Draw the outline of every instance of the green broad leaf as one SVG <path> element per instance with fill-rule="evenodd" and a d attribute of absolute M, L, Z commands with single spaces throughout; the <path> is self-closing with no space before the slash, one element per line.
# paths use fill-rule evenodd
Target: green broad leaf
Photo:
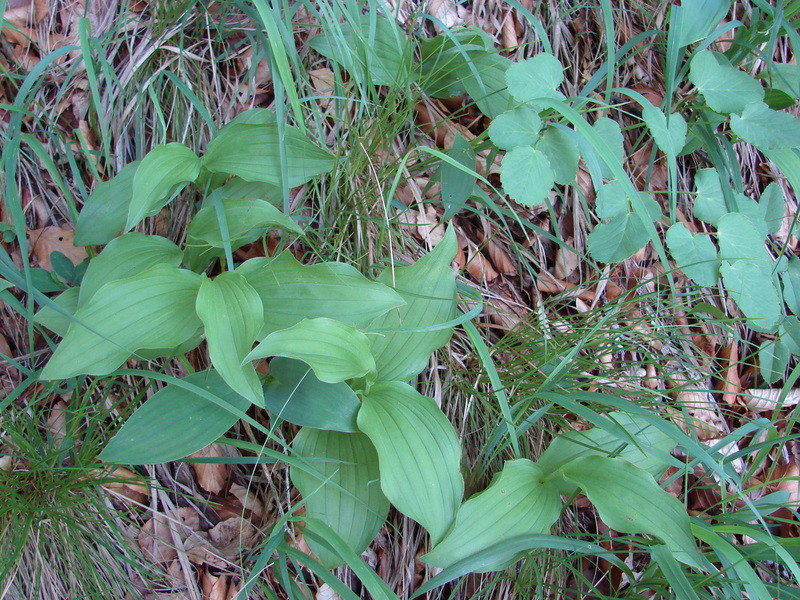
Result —
<path fill-rule="evenodd" d="M 680 48 L 704 39 L 714 31 L 727 14 L 730 6 L 730 0 L 683 0 L 680 4 L 673 5 L 669 21 L 669 33 L 670 41 L 674 41 L 675 45 Z"/>
<path fill-rule="evenodd" d="M 764 91 L 759 81 L 739 69 L 732 66 L 723 55 L 708 50 L 704 50 L 697 53 L 691 60 L 689 78 L 692 83 L 698 87 L 709 107 L 713 110 L 720 113 L 735 113 L 744 110 L 748 104 L 760 102 L 764 96 Z"/>
<path fill-rule="evenodd" d="M 600 517 L 610 528 L 623 533 L 643 533 L 659 537 L 672 552 L 676 559 L 686 564 L 699 568 L 702 564 L 702 558 L 695 546 L 686 509 L 677 499 L 663 490 L 651 475 L 622 459 L 597 456 L 587 456 L 574 459 L 561 467 L 561 472 L 566 479 L 579 486 L 598 511 Z"/>
<path fill-rule="evenodd" d="M 264 307 L 264 325 L 259 337 L 293 326 L 305 318 L 326 317 L 357 327 L 363 327 L 388 311 L 404 304 L 403 298 L 395 291 L 383 284 L 369 280 L 352 266 L 334 262 L 305 265 L 296 260 L 288 250 L 272 258 L 257 258 L 248 260 L 237 268 L 236 272 L 241 273 L 258 293 Z"/>
<path fill-rule="evenodd" d="M 412 49 L 408 37 L 393 20 L 381 16 L 361 15 L 334 26 L 323 28 L 323 33 L 309 40 L 310 47 L 323 56 L 338 64 L 358 81 L 376 85 L 385 85 L 397 88 L 407 87 L 410 76 L 410 68 L 413 62 Z"/>
<path fill-rule="evenodd" d="M 735 212 L 739 213 L 745 216 L 755 228 L 762 240 L 766 240 L 767 236 L 769 235 L 765 218 L 764 206 L 761 205 L 753 199 L 748 197 L 741 192 L 733 191 L 733 198 L 735 206 Z"/>
<path fill-rule="evenodd" d="M 326 150 L 309 141 L 301 131 L 289 125 L 284 128 L 285 137 L 280 139 L 277 123 L 255 124 L 242 123 L 225 128 L 210 142 L 202 159 L 203 166 L 213 173 L 233 174 L 246 181 L 253 182 L 262 182 L 276 186 L 281 186 L 281 147 L 285 147 L 286 165 L 288 176 L 286 184 L 289 188 L 299 186 L 316 176 L 330 171 L 334 165 L 334 157 Z"/>
<path fill-rule="evenodd" d="M 596 202 L 596 215 L 602 219 L 608 219 L 625 215 L 631 210 L 632 200 L 626 187 L 616 178 L 602 185 L 597 193 Z M 661 219 L 662 215 L 660 207 L 650 194 L 643 192 L 638 192 L 639 200 L 645 207 L 648 217 L 652 222 Z"/>
<path fill-rule="evenodd" d="M 134 232 L 130 232 L 110 241 L 100 254 L 90 262 L 80 288 L 80 305 L 85 305 L 104 284 L 135 275 L 161 264 L 177 267 L 181 264 L 183 253 L 176 245 L 166 238 Z"/>
<path fill-rule="evenodd" d="M 455 430 L 433 399 L 421 395 L 408 385 L 397 382 L 381 382 L 373 385 L 369 393 L 362 398 L 362 406 L 358 415 L 358 427 L 370 438 L 376 449 L 379 457 L 382 491 L 395 507 L 427 529 L 434 544 L 438 543 L 450 528 L 460 505 L 464 490 L 463 479 L 460 472 L 461 451 Z"/>
<path fill-rule="evenodd" d="M 489 118 L 495 118 L 500 114 L 511 108 L 513 102 L 506 83 L 506 71 L 514 63 L 509 59 L 496 53 L 486 54 L 481 53 L 473 57 L 470 66 L 465 64 L 458 70 L 465 89 L 480 111 Z"/>
<path fill-rule="evenodd" d="M 304 471 L 294 466 L 290 467 L 290 477 L 305 501 L 306 516 L 320 520 L 333 529 L 356 554 L 361 554 L 378 533 L 388 514 L 389 502 L 381 491 L 378 455 L 368 437 L 361 433 L 345 433 L 333 431 L 325 431 L 303 427 L 292 442 L 292 447 L 298 458 L 306 462 L 310 468 Z M 340 557 L 312 539 L 307 539 L 310 548 L 326 568 L 331 569 L 344 564 Z M 310 471 L 318 472 L 319 476 L 312 475 Z"/>
<path fill-rule="evenodd" d="M 579 157 L 578 146 L 570 130 L 560 126 L 550 125 L 545 128 L 536 147 L 544 153 L 548 160 L 553 172 L 555 182 L 562 185 L 567 185 L 573 183 L 577 174 Z"/>
<path fill-rule="evenodd" d="M 794 316 L 786 316 L 781 323 L 778 336 L 781 342 L 788 348 L 789 352 L 800 358 L 800 320 Z"/>
<path fill-rule="evenodd" d="M 781 91 L 791 98 L 796 99 L 800 98 L 800 65 L 795 64 L 770 62 L 768 66 L 771 76 L 772 85 L 776 90 Z"/>
<path fill-rule="evenodd" d="M 771 385 L 783 379 L 790 360 L 790 351 L 788 345 L 779 340 L 767 340 L 761 343 L 758 353 L 759 369 L 761 375 L 767 385 Z"/>
<path fill-rule="evenodd" d="M 631 256 L 643 247 L 649 240 L 644 224 L 637 214 L 630 212 L 623 215 L 614 217 L 609 222 L 597 224 L 588 237 L 588 248 L 593 257 L 600 262 L 609 263 L 615 263 L 623 260 Z"/>
<path fill-rule="evenodd" d="M 517 147 L 532 146 L 538 141 L 542 123 L 538 113 L 534 108 L 527 105 L 504 112 L 497 116 L 491 123 L 488 130 L 490 138 L 499 149 L 510 150 Z"/>
<path fill-rule="evenodd" d="M 797 148 L 800 143 L 800 120 L 788 113 L 772 110 L 765 104 L 761 102 L 755 102 L 746 106 L 740 116 L 735 114 L 731 115 L 731 128 L 740 138 L 761 149 Z"/>
<path fill-rule="evenodd" d="M 463 82 L 464 74 L 469 71 L 468 65 L 469 61 L 474 62 L 478 57 L 495 53 L 493 39 L 486 40 L 487 35 L 480 29 L 471 26 L 462 28 L 453 28 L 447 35 L 441 34 L 431 39 L 419 39 L 420 49 L 419 84 L 426 95 L 437 98 L 448 98 L 458 96 L 467 92 Z"/>
<path fill-rule="evenodd" d="M 258 406 L 263 405 L 263 395 L 260 381 L 252 363 L 244 361 L 245 356 L 249 353 L 263 324 L 263 308 L 260 297 L 241 274 L 234 272 L 223 272 L 212 280 L 204 276 L 196 300 L 196 312 L 203 323 L 211 361 L 219 374 L 232 389 Z"/>
<path fill-rule="evenodd" d="M 519 459 L 506 462 L 501 472 L 494 477 L 490 485 L 482 492 L 471 496 L 458 510 L 453 527 L 443 540 L 421 559 L 426 562 L 440 568 L 446 568 L 469 557 L 480 555 L 488 548 L 499 544 L 508 538 L 522 535 L 547 533 L 560 516 L 561 504 L 558 489 L 553 482 L 545 482 L 545 474 L 538 465 L 527 459 Z M 478 572 L 486 572 L 504 569 L 521 557 L 516 555 L 512 557 L 503 556 L 481 568 Z"/>
<path fill-rule="evenodd" d="M 725 288 L 748 320 L 748 325 L 757 331 L 770 332 L 775 331 L 783 316 L 783 303 L 771 277 L 764 272 L 755 261 L 743 260 L 731 261 L 723 261 L 720 270 Z"/>
<path fill-rule="evenodd" d="M 401 331 L 409 328 L 432 327 L 452 320 L 456 313 L 456 287 L 455 272 L 450 266 L 457 250 L 455 229 L 451 227 L 436 247 L 414 265 L 385 270 L 377 280 L 395 289 L 405 301 L 403 305 L 380 316 L 370 324 L 370 329 L 382 330 L 371 336 L 372 348 L 378 371 L 378 380 L 389 381 L 407 381 L 420 373 L 425 367 L 432 352 L 445 345 L 452 336 L 453 327 L 429 331 Z"/>
<path fill-rule="evenodd" d="M 476 177 L 443 160 L 438 169 L 438 178 L 440 182 L 442 203 L 446 209 L 442 221 L 448 220 L 464 207 L 466 202 L 472 194 L 475 186 Z M 469 142 L 464 139 L 460 134 L 456 133 L 452 147 L 448 154 L 451 158 L 464 167 L 474 171 L 476 167 L 476 155 Z"/>
<path fill-rule="evenodd" d="M 666 154 L 670 156 L 677 156 L 685 145 L 688 128 L 685 119 L 678 113 L 671 113 L 668 119 L 661 110 L 647 101 L 643 107 L 642 118 L 650 130 L 657 146 Z"/>
<path fill-rule="evenodd" d="M 685 274 L 698 284 L 705 287 L 712 287 L 718 284 L 719 276 L 719 261 L 716 248 L 708 235 L 694 234 L 682 223 L 678 222 L 670 227 L 666 234 L 666 243 L 673 257 Z"/>
<path fill-rule="evenodd" d="M 287 215 L 265 200 L 241 199 L 222 199 L 221 201 L 228 231 L 227 239 L 222 236 L 218 215 L 214 206 L 209 206 L 200 210 L 191 221 L 187 233 L 187 245 L 206 245 L 222 249 L 227 241 L 233 250 L 258 239 L 271 229 L 278 228 L 300 234 L 304 231 Z"/>
<path fill-rule="evenodd" d="M 795 315 L 800 315 L 800 258 L 793 256 L 788 262 L 786 271 L 780 275 L 780 279 L 783 289 L 783 297 L 786 304 Z"/>
<path fill-rule="evenodd" d="M 740 213 L 733 212 L 723 215 L 718 221 L 717 225 L 718 231 L 719 253 L 720 258 L 731 262 L 741 260 L 751 262 L 763 271 L 765 276 L 770 277 L 774 266 L 774 261 L 767 250 L 763 235 L 756 228 L 748 217 Z"/>
<path fill-rule="evenodd" d="M 238 114 L 226 124 L 222 129 L 229 126 L 240 123 L 249 124 L 264 124 L 274 122 L 276 121 L 276 113 L 271 110 L 264 108 L 253 108 L 244 111 Z"/>
<path fill-rule="evenodd" d="M 194 181 L 200 175 L 201 159 L 191 150 L 181 143 L 169 143 L 156 147 L 148 153 L 139 165 L 133 178 L 132 196 L 124 229 L 128 231 L 146 217 L 156 214 L 166 205 L 173 190 L 178 185 Z"/>
<path fill-rule="evenodd" d="M 125 166 L 117 175 L 108 181 L 97 184 L 92 192 L 86 200 L 81 210 L 76 223 L 74 238 L 74 245 L 79 246 L 105 244 L 112 240 L 125 226 L 131 200 L 133 196 L 133 181 L 141 161 L 134 161 Z"/>
<path fill-rule="evenodd" d="M 564 80 L 563 67 L 555 56 L 545 53 L 540 53 L 531 58 L 517 62 L 511 65 L 506 72 L 506 80 L 509 91 L 516 101 L 523 103 L 531 102 L 541 98 L 552 98 L 558 100 L 562 100 L 566 97 L 556 89 Z"/>
<path fill-rule="evenodd" d="M 45 305 L 34 315 L 34 321 L 39 324 L 49 329 L 58 335 L 64 337 L 72 321 L 73 320 L 49 306 Z M 73 287 L 66 290 L 57 296 L 51 299 L 54 303 L 72 315 L 77 311 L 79 300 L 79 295 L 80 289 Z"/>
<path fill-rule="evenodd" d="M 215 441 L 232 427 L 239 417 L 225 408 L 229 407 L 236 412 L 245 412 L 251 404 L 230 388 L 216 371 L 212 370 L 191 374 L 181 380 L 181 384 L 169 384 L 151 396 L 127 421 L 98 456 L 103 462 L 129 464 L 157 464 L 182 459 Z M 195 386 L 216 398 L 216 403 L 185 386 Z"/>
<path fill-rule="evenodd" d="M 312 369 L 304 362 L 281 357 L 276 357 L 269 362 L 269 373 L 275 379 L 264 386 L 264 405 L 274 416 L 295 424 L 316 429 L 350 432 L 359 431 L 356 422 L 356 417 L 360 406 L 360 402 L 355 392 L 344 382 L 334 383 L 326 383 L 319 380 L 314 374 Z"/>
<path fill-rule="evenodd" d="M 271 333 L 265 338 L 245 357 L 244 361 L 250 361 L 260 358 L 275 356 L 281 356 L 302 361 L 309 365 L 318 379 L 327 383 L 334 383 L 375 374 L 376 368 L 374 359 L 370 351 L 369 339 L 365 335 L 351 326 L 329 318 L 321 317 L 310 319 L 305 319 L 289 328 Z"/>
<path fill-rule="evenodd" d="M 675 444 L 671 436 L 654 426 L 647 420 L 632 414 L 618 411 L 609 413 L 607 426 L 596 426 L 584 431 L 570 430 L 555 437 L 536 463 L 546 475 L 553 473 L 572 460 L 580 457 L 591 456 L 618 457 L 634 464 L 655 477 L 661 476 L 669 465 L 668 458 Z M 572 486 L 561 490 L 561 493 L 572 494 L 576 489 Z"/>
<path fill-rule="evenodd" d="M 106 375 L 114 371 L 139 349 L 173 348 L 179 346 L 196 335 L 202 324 L 195 312 L 195 301 L 200 285 L 200 276 L 192 272 L 165 265 L 161 265 L 125 279 L 110 282 L 101 287 L 87 303 L 75 312 L 76 319 L 87 326 L 75 322 L 71 323 L 63 339 L 40 375 L 41 379 L 65 379 L 79 374 Z"/>
<path fill-rule="evenodd" d="M 603 117 L 597 119 L 592 126 L 596 133 L 605 140 L 612 154 L 606 158 L 622 166 L 624 156 L 624 149 L 622 132 L 618 123 L 608 118 Z M 608 165 L 592 146 L 588 144 L 584 138 L 579 136 L 579 147 L 591 174 L 597 173 L 607 180 L 616 177 Z"/>
<path fill-rule="evenodd" d="M 511 150 L 504 156 L 501 167 L 501 181 L 504 191 L 514 200 L 526 206 L 532 206 L 544 203 L 555 183 L 553 170 L 547 157 L 542 151 L 531 147 L 519 147 Z"/>
<path fill-rule="evenodd" d="M 779 185 L 773 181 L 764 189 L 758 203 L 763 215 L 763 219 L 766 224 L 768 234 L 773 234 L 779 231 L 782 225 L 784 214 L 785 200 L 783 192 Z"/>
<path fill-rule="evenodd" d="M 791 96 L 780 90 L 772 88 L 765 88 L 764 103 L 770 108 L 774 110 L 781 110 L 792 107 L 796 104 L 796 100 Z"/>
<path fill-rule="evenodd" d="M 281 188 L 277 186 L 258 181 L 246 181 L 237 177 L 233 177 L 225 182 L 225 183 L 214 191 L 223 199 L 250 200 L 264 200 L 277 207 L 281 206 L 283 201 Z M 203 203 L 202 208 L 212 204 L 209 200 L 211 196 L 210 193 L 205 199 Z"/>
<path fill-rule="evenodd" d="M 716 225 L 721 217 L 729 212 L 726 205 L 722 188 L 717 170 L 713 168 L 707 168 L 697 171 L 694 180 L 696 191 L 696 195 L 693 207 L 693 213 L 696 218 L 712 225 Z"/>

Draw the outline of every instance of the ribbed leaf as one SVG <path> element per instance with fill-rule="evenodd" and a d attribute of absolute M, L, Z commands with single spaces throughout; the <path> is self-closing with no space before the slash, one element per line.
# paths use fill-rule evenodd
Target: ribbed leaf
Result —
<path fill-rule="evenodd" d="M 281 146 L 285 147 L 288 177 L 287 186 L 294 187 L 301 185 L 316 176 L 331 170 L 334 165 L 334 157 L 327 151 L 309 141 L 304 134 L 294 127 L 285 126 L 285 139 L 279 139 L 277 123 L 253 124 L 237 123 L 221 130 L 215 139 L 211 141 L 202 160 L 203 166 L 211 172 L 233 174 L 247 181 L 259 181 L 277 186 L 281 186 L 281 161 L 280 152 Z"/>
<path fill-rule="evenodd" d="M 228 232 L 227 240 L 223 239 L 216 209 L 212 206 L 201 209 L 192 220 L 187 231 L 187 245 L 208 245 L 213 247 L 222 248 L 226 240 L 234 250 L 261 237 L 270 229 L 279 228 L 301 234 L 303 230 L 288 216 L 267 201 L 247 199 L 221 199 L 222 205 Z"/>
<path fill-rule="evenodd" d="M 80 305 L 86 304 L 103 284 L 129 277 L 161 264 L 177 267 L 181 264 L 182 252 L 176 245 L 166 238 L 135 232 L 131 232 L 111 240 L 98 256 L 91 260 L 82 281 L 80 288 Z"/>
<path fill-rule="evenodd" d="M 554 472 L 574 458 L 585 456 L 617 456 L 635 464 L 640 468 L 655 476 L 660 476 L 669 465 L 666 458 L 675 445 L 671 437 L 642 418 L 623 412 L 613 412 L 608 414 L 608 422 L 606 427 L 596 426 L 584 431 L 568 431 L 555 437 L 543 454 L 539 457 L 537 464 L 547 474 Z M 567 489 L 561 493 L 572 493 L 574 489 Z"/>
<path fill-rule="evenodd" d="M 344 382 L 334 383 L 326 383 L 319 380 L 308 365 L 301 361 L 281 357 L 277 357 L 270 361 L 269 372 L 275 379 L 264 387 L 264 406 L 275 416 L 295 424 L 319 429 L 346 432 L 357 432 L 356 417 L 360 406 L 360 402 L 355 392 Z"/>
<path fill-rule="evenodd" d="M 370 375 L 374 377 L 375 363 L 369 348 L 369 340 L 364 334 L 350 326 L 335 320 L 322 318 L 306 319 L 289 328 L 271 333 L 245 357 L 244 361 L 273 356 L 281 356 L 302 361 L 310 366 L 319 380 L 329 383 L 334 383 Z"/>
<path fill-rule="evenodd" d="M 64 338 L 72 320 L 66 316 L 49 306 L 43 306 L 34 316 L 34 321 L 46 327 L 58 335 Z M 57 296 L 51 299 L 54 303 L 72 315 L 77 311 L 78 305 L 80 288 L 73 287 L 66 290 Z"/>
<path fill-rule="evenodd" d="M 374 385 L 362 401 L 362 407 L 358 415 L 358 426 L 370 439 L 375 446 L 379 457 L 382 489 L 387 498 L 402 512 L 418 522 L 427 529 L 434 543 L 438 542 L 450 528 L 462 498 L 464 486 L 459 467 L 461 451 L 454 429 L 444 414 L 432 399 L 421 395 L 408 385 L 397 382 L 382 382 Z"/>
<path fill-rule="evenodd" d="M 320 477 L 295 467 L 290 468 L 291 479 L 305 500 L 306 515 L 310 518 L 317 518 L 332 528 L 356 554 L 360 554 L 376 536 L 388 513 L 389 503 L 380 488 L 379 477 L 378 456 L 370 440 L 363 433 L 345 433 L 319 430 L 303 427 L 292 442 L 292 447 L 299 458 L 308 460 L 309 467 L 319 473 Z M 338 556 L 308 538 L 309 547 L 327 568 L 335 568 L 343 562 Z"/>
<path fill-rule="evenodd" d="M 174 187 L 180 184 L 194 181 L 200 173 L 201 159 L 184 145 L 179 143 L 170 143 L 158 146 L 149 152 L 141 162 L 133 178 L 132 196 L 124 229 L 129 230 L 147 216 L 156 214 L 167 202 Z"/>
<path fill-rule="evenodd" d="M 452 328 L 425 332 L 391 331 L 396 329 L 432 326 L 454 319 L 456 307 L 456 290 L 455 273 L 450 265 L 456 253 L 456 241 L 455 230 L 451 227 L 442 240 L 429 254 L 421 258 L 415 265 L 385 270 L 377 280 L 388 285 L 393 285 L 405 302 L 399 309 L 389 311 L 371 323 L 369 328 L 386 330 L 372 337 L 372 351 L 378 370 L 378 379 L 386 381 L 407 381 L 423 370 L 432 352 L 446 344 L 452 335 Z"/>
<path fill-rule="evenodd" d="M 239 417 L 224 409 L 225 405 L 242 412 L 247 410 L 249 402 L 231 389 L 214 370 L 188 375 L 181 383 L 196 386 L 215 396 L 222 406 L 177 384 L 169 384 L 149 398 L 125 423 L 98 457 L 101 461 L 129 464 L 151 464 L 167 462 L 183 458 L 213 442 L 231 428 Z"/>
<path fill-rule="evenodd" d="M 603 521 L 611 528 L 624 533 L 644 533 L 656 536 L 663 540 L 679 561 L 699 568 L 703 561 L 695 546 L 691 532 L 689 518 L 685 508 L 677 499 L 663 490 L 651 475 L 622 459 L 597 456 L 587 456 L 574 459 L 560 468 L 563 476 L 579 486 L 594 505 Z"/>
<path fill-rule="evenodd" d="M 547 533 L 560 514 L 561 506 L 558 489 L 552 482 L 544 482 L 544 471 L 534 463 L 525 458 L 506 462 L 503 469 L 484 491 L 471 497 L 459 508 L 453 528 L 441 542 L 430 552 L 422 557 L 425 562 L 441 568 L 446 568 L 461 560 L 480 555 L 489 562 L 477 572 L 485 572 L 503 569 L 518 559 L 518 555 L 509 557 L 504 553 L 495 557 L 495 562 L 483 554 L 491 547 L 509 538 L 522 535 Z"/>
<path fill-rule="evenodd" d="M 370 281 L 353 267 L 342 263 L 323 263 L 306 266 L 295 259 L 290 252 L 286 251 L 271 259 L 265 258 L 250 259 L 235 270 L 242 274 L 261 297 L 265 312 L 261 336 L 290 327 L 305 318 L 328 317 L 356 327 L 364 326 L 377 317 L 403 304 L 403 298 L 394 291 L 381 283 Z"/>
<path fill-rule="evenodd" d="M 98 184 L 86 200 L 81 210 L 76 223 L 74 241 L 75 246 L 82 246 L 109 243 L 125 226 L 126 220 L 133 193 L 133 180 L 141 161 L 134 161 L 125 166 L 116 176 L 109 180 Z"/>
<path fill-rule="evenodd" d="M 196 301 L 196 311 L 203 323 L 211 361 L 221 376 L 232 389 L 258 406 L 263 406 L 263 396 L 261 384 L 253 366 L 250 362 L 243 363 L 244 358 L 249 352 L 261 328 L 263 320 L 263 307 L 259 296 L 242 275 L 234 272 L 224 272 L 212 280 L 204 277 Z"/>
<path fill-rule="evenodd" d="M 41 379 L 64 379 L 80 374 L 103 375 L 111 373 L 136 351 L 140 349 L 168 348 L 177 347 L 193 337 L 202 325 L 194 310 L 195 301 L 200 284 L 200 275 L 163 264 L 129 278 L 108 283 L 99 289 L 88 303 L 78 309 L 74 317 L 89 326 L 91 330 L 75 322 L 71 323 L 65 336 L 41 374 Z"/>

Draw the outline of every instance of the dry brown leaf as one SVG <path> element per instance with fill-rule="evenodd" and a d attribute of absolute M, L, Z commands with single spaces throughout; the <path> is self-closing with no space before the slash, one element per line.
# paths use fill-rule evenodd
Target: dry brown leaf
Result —
<path fill-rule="evenodd" d="M 12 357 L 12 351 L 5 337 L 0 333 L 0 353 L 8 357 Z"/>
<path fill-rule="evenodd" d="M 739 373 L 739 359 L 738 344 L 734 342 L 720 348 L 719 355 L 720 360 L 723 366 L 721 376 L 717 384 L 717 388 L 725 402 L 729 404 L 735 403 L 737 396 L 742 393 L 742 388 Z"/>
<path fill-rule="evenodd" d="M 29 39 L 33 37 L 33 28 L 46 16 L 50 9 L 49 2 L 45 0 L 7 0 L 4 19 L 11 25 L 21 31 L 16 31 L 11 27 L 4 27 L 2 33 L 8 40 L 27 48 L 30 43 Z"/>
<path fill-rule="evenodd" d="M 516 266 L 502 246 L 493 240 L 489 240 L 486 246 L 486 248 L 493 265 L 498 272 L 508 276 L 516 276 L 518 273 Z"/>
<path fill-rule="evenodd" d="M 55 446 L 60 447 L 67 435 L 66 418 L 66 414 L 68 410 L 67 404 L 63 400 L 59 400 L 51 407 L 47 417 L 47 427 Z"/>
<path fill-rule="evenodd" d="M 230 488 L 230 493 L 236 497 L 245 510 L 252 512 L 253 515 L 260 519 L 262 519 L 265 515 L 265 510 L 263 504 L 252 491 L 251 489 L 234 483 Z"/>
<path fill-rule="evenodd" d="M 567 280 L 577 268 L 579 263 L 579 259 L 576 252 L 559 247 L 556 252 L 554 271 L 555 277 L 562 280 Z M 572 240 L 571 238 L 567 240 L 568 244 L 572 245 Z"/>
<path fill-rule="evenodd" d="M 126 468 L 122 467 L 116 467 L 111 473 L 96 471 L 92 474 L 98 475 L 104 478 L 109 478 L 113 479 L 109 481 L 105 481 L 100 485 L 105 489 L 119 495 L 137 504 L 141 504 L 145 502 L 149 494 L 149 488 L 146 484 L 142 483 L 142 477 Z"/>
<path fill-rule="evenodd" d="M 334 93 L 335 77 L 333 71 L 328 68 L 320 68 L 309 71 L 310 83 L 316 95 L 318 96 L 317 101 L 322 109 L 325 110 L 331 102 L 331 97 Z"/>
<path fill-rule="evenodd" d="M 74 236 L 73 231 L 54 226 L 44 227 L 44 228 L 29 230 L 28 235 L 29 246 L 39 266 L 51 272 L 52 268 L 50 261 L 50 253 L 57 251 L 65 255 L 73 264 L 77 265 L 87 257 L 86 248 L 73 246 Z"/>
<path fill-rule="evenodd" d="M 204 569 L 201 576 L 201 582 L 204 600 L 227 600 L 229 597 L 229 576 L 223 574 L 218 577 L 210 574 L 207 569 Z"/>
<path fill-rule="evenodd" d="M 177 551 L 174 545 L 173 532 L 182 540 L 186 540 L 193 532 L 197 532 L 200 527 L 199 515 L 196 510 L 190 507 L 182 507 L 166 514 L 160 513 L 146 522 L 142 527 L 137 537 L 137 542 L 147 560 L 153 563 L 165 563 L 173 561 L 177 556 Z"/>
<path fill-rule="evenodd" d="M 778 403 L 783 392 L 783 389 L 749 389 L 743 396 L 744 403 L 748 408 L 758 411 L 771 411 L 778 408 Z M 789 390 L 780 406 L 782 408 L 796 406 L 800 400 L 800 387 Z"/>
<path fill-rule="evenodd" d="M 426 12 L 437 19 L 449 29 L 455 27 L 464 26 L 463 18 L 460 15 L 454 0 L 431 0 L 427 3 Z M 438 22 L 434 21 L 434 28 L 438 33 L 442 33 L 442 28 Z"/>
<path fill-rule="evenodd" d="M 787 507 L 797 509 L 800 505 L 800 468 L 795 461 L 791 461 L 784 465 L 776 465 L 773 472 L 773 480 L 782 480 L 775 483 L 775 490 L 789 492 L 789 499 L 786 504 Z"/>
<path fill-rule="evenodd" d="M 248 520 L 235 517 L 220 522 L 206 534 L 195 535 L 185 543 L 188 559 L 197 564 L 205 564 L 221 568 L 238 559 L 242 553 L 242 549 L 250 547 L 256 538 L 258 532 L 254 525 Z"/>
<path fill-rule="evenodd" d="M 689 414 L 693 417 L 691 424 L 694 428 L 700 442 L 724 437 L 726 429 L 725 422 L 715 409 L 715 405 L 707 390 L 699 388 L 693 388 L 680 391 L 676 394 L 678 402 L 688 409 Z M 676 416 L 676 420 L 685 427 L 685 423 L 680 416 Z"/>
<path fill-rule="evenodd" d="M 341 600 L 341 596 L 340 596 L 327 584 L 323 584 L 318 590 L 315 596 L 315 600 Z"/>
<path fill-rule="evenodd" d="M 230 466 L 223 463 L 190 463 L 196 475 L 198 483 L 204 490 L 217 495 L 226 485 L 230 471 Z M 222 445 L 218 444 L 211 444 L 188 456 L 187 458 L 218 458 L 228 455 Z"/>

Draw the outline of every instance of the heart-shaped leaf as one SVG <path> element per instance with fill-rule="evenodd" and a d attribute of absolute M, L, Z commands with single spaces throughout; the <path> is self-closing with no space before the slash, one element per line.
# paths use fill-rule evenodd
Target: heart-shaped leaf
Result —
<path fill-rule="evenodd" d="M 526 206 L 532 206 L 544 203 L 554 185 L 554 175 L 547 156 L 540 150 L 530 147 L 518 147 L 511 150 L 504 156 L 501 167 L 501 183 L 506 194 L 516 201 Z"/>
<path fill-rule="evenodd" d="M 743 260 L 731 261 L 723 261 L 720 270 L 725 288 L 747 318 L 749 326 L 759 331 L 773 332 L 783 317 L 783 303 L 774 285 L 773 281 L 755 261 Z"/>
<path fill-rule="evenodd" d="M 551 125 L 546 127 L 536 147 L 544 153 L 552 169 L 554 177 L 556 183 L 566 185 L 573 183 L 577 174 L 579 157 L 577 144 L 571 131 L 562 126 Z"/>
<path fill-rule="evenodd" d="M 703 50 L 695 55 L 690 64 L 689 80 L 699 88 L 711 110 L 722 113 L 732 113 L 742 111 L 748 104 L 761 101 L 765 95 L 760 83 L 748 74 L 736 68 L 732 67 L 724 56 L 707 50 Z"/>
<path fill-rule="evenodd" d="M 511 65 L 506 73 L 506 80 L 509 92 L 518 101 L 524 103 L 534 101 L 539 98 L 553 98 L 559 100 L 564 99 L 564 95 L 555 89 L 564 81 L 563 67 L 556 57 L 547 53 L 540 53 L 531 58 L 517 62 Z"/>
<path fill-rule="evenodd" d="M 600 262 L 609 263 L 615 263 L 629 257 L 639 250 L 648 242 L 649 238 L 643 223 L 637 214 L 630 212 L 614 217 L 607 223 L 598 223 L 588 237 L 588 248 L 593 257 Z"/>
<path fill-rule="evenodd" d="M 688 128 L 685 119 L 678 113 L 671 113 L 668 120 L 661 110 L 647 101 L 643 107 L 642 118 L 650 130 L 657 145 L 666 155 L 677 156 L 684 147 Z"/>
<path fill-rule="evenodd" d="M 800 138 L 800 120 L 788 113 L 773 110 L 761 101 L 746 105 L 741 115 L 731 115 L 731 129 L 741 138 L 759 148 L 768 149 L 797 148 Z"/>
<path fill-rule="evenodd" d="M 683 223 L 677 222 L 668 229 L 666 236 L 666 243 L 673 257 L 686 275 L 701 286 L 712 287 L 718 283 L 719 275 L 719 261 L 716 248 L 708 235 L 694 234 L 687 229 Z"/>
<path fill-rule="evenodd" d="M 498 148 L 508 150 L 518 147 L 534 145 L 538 139 L 542 123 L 537 111 L 529 106 L 523 106 L 500 114 L 492 121 L 489 127 L 489 136 Z"/>

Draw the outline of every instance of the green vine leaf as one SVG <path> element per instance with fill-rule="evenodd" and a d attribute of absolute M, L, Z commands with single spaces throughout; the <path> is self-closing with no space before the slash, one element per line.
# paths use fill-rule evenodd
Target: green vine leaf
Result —
<path fill-rule="evenodd" d="M 501 167 L 501 182 L 506 193 L 514 200 L 526 206 L 532 206 L 544 203 L 554 185 L 554 174 L 547 156 L 540 150 L 530 147 L 518 147 L 511 150 L 504 156 Z"/>
<path fill-rule="evenodd" d="M 716 248 L 708 235 L 694 234 L 682 223 L 677 222 L 668 229 L 666 236 L 666 243 L 673 257 L 686 275 L 701 286 L 708 287 L 716 286 L 719 279 L 719 261 Z"/>
<path fill-rule="evenodd" d="M 695 55 L 690 64 L 689 80 L 698 87 L 709 107 L 716 112 L 725 113 L 733 113 L 743 111 L 748 104 L 762 101 L 765 94 L 760 83 L 749 75 L 731 65 L 724 56 L 707 50 L 703 50 Z"/>

